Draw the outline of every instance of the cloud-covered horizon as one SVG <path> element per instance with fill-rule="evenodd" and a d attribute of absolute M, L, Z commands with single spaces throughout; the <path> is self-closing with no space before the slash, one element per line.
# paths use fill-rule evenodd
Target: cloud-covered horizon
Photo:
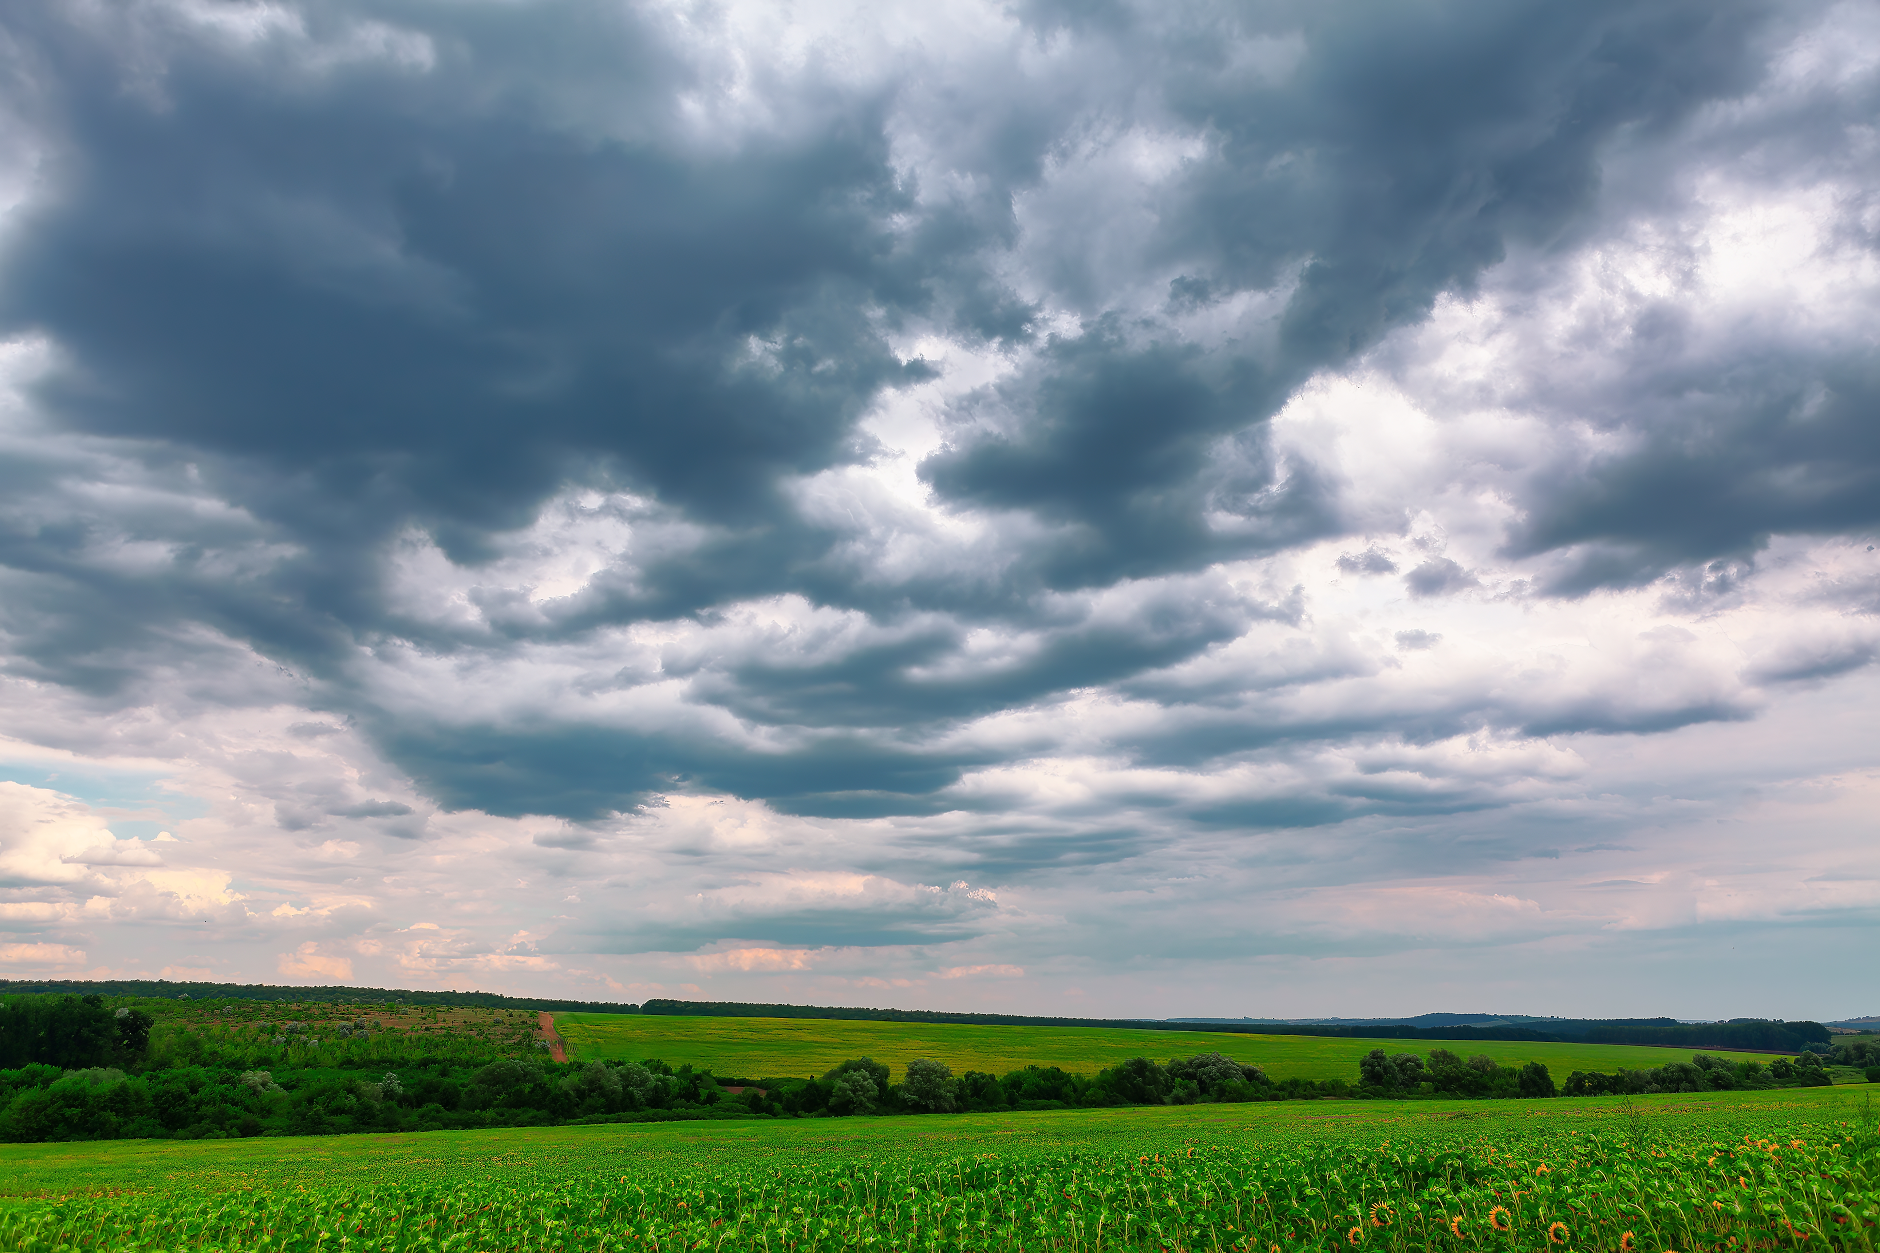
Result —
<path fill-rule="evenodd" d="M 0 966 L 17 975 L 139 975 L 487 988 L 614 1000 L 670 995 L 1125 1015 L 1496 1012 L 1842 1017 L 1858 939 L 1877 921 L 1880 693 L 1880 200 L 1875 180 L 1880 20 L 1860 4 L 1178 4 L 767 5 L 72 2 L 5 19 L 0 206 Z"/>

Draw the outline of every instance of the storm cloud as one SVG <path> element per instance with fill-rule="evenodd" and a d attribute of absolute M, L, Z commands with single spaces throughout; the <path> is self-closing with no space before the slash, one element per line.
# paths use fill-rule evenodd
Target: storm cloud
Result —
<path fill-rule="evenodd" d="M 1335 961 L 1422 1012 L 1454 992 L 1397 964 L 1424 950 L 1518 994 L 1518 951 L 1588 954 L 1543 1012 L 1829 1013 L 1843 1006 L 1663 1004 L 1618 937 L 1662 935 L 1662 970 L 1697 971 L 1718 928 L 1761 929 L 1801 956 L 1880 906 L 1857 814 L 1870 794 L 1880 501 L 1880 377 L 1872 360 L 1880 233 L 1869 123 L 1880 101 L 1880 24 L 1860 5 L 1743 3 L 1094 5 L 826 6 L 145 2 L 43 5 L 5 19 L 0 188 L 0 659 L 7 695 L 6 925 L 22 962 L 81 969 L 548 987 L 611 998 L 687 989 L 732 997 L 1091 1005 L 1090 1012 L 1356 1012 L 1307 973 Z M 1757 837 L 1802 829 L 1775 865 Z"/>

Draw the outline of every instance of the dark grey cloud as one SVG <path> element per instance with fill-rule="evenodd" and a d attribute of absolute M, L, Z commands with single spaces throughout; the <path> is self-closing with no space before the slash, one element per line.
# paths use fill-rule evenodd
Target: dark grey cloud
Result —
<path fill-rule="evenodd" d="M 1284 547 L 1331 531 L 1334 517 L 1319 485 L 1304 472 L 1279 485 L 1257 436 L 1247 430 L 1268 416 L 1285 394 L 1252 360 L 1212 360 L 1196 347 L 1160 344 L 1130 346 L 1114 323 L 1104 323 L 1079 336 L 1050 343 L 1034 376 L 970 407 L 975 419 L 984 404 L 999 409 L 998 433 L 962 428 L 955 445 L 923 462 L 922 475 L 948 501 L 983 509 L 1028 511 L 1064 530 L 1034 558 L 1046 587 L 1081 587 L 1204 565 L 1223 557 Z M 1222 512 L 1243 524 L 1224 535 L 1210 525 L 1208 515 Z"/>
<path fill-rule="evenodd" d="M 922 475 L 948 500 L 980 507 L 1029 509 L 1070 529 L 1046 556 L 1045 576 L 1057 587 L 1190 567 L 1331 533 L 1334 510 L 1309 475 L 1278 483 L 1263 455 L 1260 425 L 1312 371 L 1345 362 L 1393 329 L 1421 319 L 1443 291 L 1467 291 L 1512 242 L 1553 241 L 1577 228 L 1599 189 L 1598 148 L 1622 128 L 1658 132 L 1709 100 L 1749 87 L 1759 73 L 1751 38 L 1766 14 L 1754 5 L 1583 6 L 1546 16 L 1462 3 L 1435 15 L 1333 9 L 1247 16 L 1181 10 L 1164 32 L 1132 24 L 1095 26 L 1161 60 L 1159 87 L 1175 115 L 1210 132 L 1215 146 L 1169 194 L 1165 228 L 1147 247 L 1164 262 L 1191 267 L 1171 287 L 1181 305 L 1279 286 L 1287 267 L 1299 268 L 1273 344 L 1258 352 L 1238 343 L 1217 351 L 1125 333 L 1114 319 L 1053 343 L 1034 375 L 968 405 L 951 447 L 925 462 Z M 1304 29 L 1304 57 L 1280 85 L 1228 67 L 1249 38 L 1285 31 L 1293 20 Z M 1213 512 L 1249 523 L 1225 532 L 1203 521 Z"/>
<path fill-rule="evenodd" d="M 1057 40 L 1066 70 L 1016 72 L 1006 49 L 864 81 L 829 68 L 754 70 L 746 111 L 687 112 L 735 93 L 655 14 L 564 0 L 523 9 L 455 10 L 388 2 L 308 6 L 301 26 L 237 46 L 167 10 L 116 30 L 43 8 L 9 23 L 27 69 L 13 112 L 46 148 L 43 176 L 13 216 L 0 275 L 0 328 L 50 345 L 26 395 L 39 435 L 7 447 L 0 543 L 10 673 L 122 705 L 172 669 L 279 666 L 318 714 L 288 732 L 309 745 L 360 733 L 440 807 L 598 823 L 670 790 L 724 791 L 800 815 L 865 819 L 1023 807 L 968 777 L 1061 753 L 1152 769 L 1239 769 L 1259 755 L 1471 734 L 1647 733 L 1750 716 L 1752 701 L 1729 683 L 1657 691 L 1521 689 L 1481 673 L 1415 699 L 1312 696 L 1460 654 L 1466 631 L 1316 623 L 1314 589 L 1333 570 L 1443 607 L 1487 578 L 1488 558 L 1544 565 L 1543 601 L 1681 578 L 1667 593 L 1709 606 L 1744 586 L 1773 535 L 1850 533 L 1879 523 L 1874 371 L 1848 335 L 1820 344 L 1705 335 L 1671 297 L 1631 311 L 1584 378 L 1519 360 L 1535 386 L 1519 399 L 1554 431 L 1595 430 L 1597 450 L 1562 436 L 1524 472 L 1506 471 L 1503 532 L 1408 560 L 1414 501 L 1377 526 L 1354 482 L 1273 436 L 1274 417 L 1313 380 L 1389 354 L 1446 296 L 1481 297 L 1510 257 L 1555 276 L 1639 204 L 1678 206 L 1674 175 L 1639 176 L 1652 153 L 1673 170 L 1705 110 L 1760 89 L 1800 8 L 1678 0 L 1515 9 L 1500 4 L 1028 7 L 1013 46 Z M 1208 829 L 1307 826 L 1504 804 L 1492 786 L 1366 776 L 1184 796 L 1161 780 L 1130 801 Z M 938 440 L 910 460 L 932 519 L 810 498 L 812 485 L 893 460 L 870 415 L 964 368 L 919 356 L 940 340 L 991 380 L 931 393 Z M 502 572 L 552 502 L 590 490 L 626 539 L 549 603 Z M 1117 863 L 1163 838 L 1143 823 L 1068 836 L 1028 819 L 959 842 L 965 862 L 1012 876 Z M 280 788 L 279 825 L 323 834 L 336 818 L 419 832 L 417 796 Z M 1858 642 L 1745 671 L 1753 684 L 1828 678 L 1870 657 Z M 1117 131 L 1140 132 L 1154 174 L 1075 173 Z M 1865 96 L 1846 92 L 1779 125 L 1768 141 L 1855 116 Z M 388 553 L 417 536 L 456 574 L 388 574 Z M 835 943 L 833 924 L 809 912 L 758 935 L 776 943 Z M 202 702 L 268 704 L 279 689 L 229 683 Z M 344 53 L 367 21 L 388 32 L 385 54 Z M 1868 218 L 1846 211 L 1846 247 L 1872 248 Z M 578 851 L 598 836 L 559 833 L 535 846 Z M 1271 559 L 1259 576 L 1215 566 Z"/>
<path fill-rule="evenodd" d="M 855 456 L 850 429 L 858 407 L 880 387 L 910 376 L 861 315 L 861 306 L 887 296 L 885 215 L 905 207 L 870 101 L 851 102 L 805 139 L 725 155 L 685 154 L 651 140 L 570 134 L 523 99 L 490 114 L 477 98 L 483 73 L 502 68 L 538 26 L 587 26 L 639 88 L 613 103 L 630 113 L 669 109 L 674 72 L 632 73 L 635 63 L 664 63 L 651 35 L 625 14 L 604 20 L 598 7 L 564 6 L 432 29 L 442 61 L 425 75 L 366 66 L 284 94 L 269 66 L 179 52 L 163 79 L 163 107 L 111 89 L 113 66 L 47 10 L 34 27 L 64 128 L 53 189 L 23 223 L 3 279 L 6 324 L 54 337 L 70 364 L 39 385 L 44 406 L 85 431 L 153 438 L 262 463 L 303 489 L 253 502 L 330 549 L 415 517 L 464 542 L 527 517 L 545 493 L 598 465 L 704 518 L 733 521 L 766 516 L 773 479 Z M 749 362 L 753 340 L 775 347 Z"/>
<path fill-rule="evenodd" d="M 638 917 L 622 919 L 592 932 L 578 932 L 565 937 L 580 946 L 572 951 L 690 952 L 715 943 L 860 948 L 948 943 L 978 935 L 998 926 L 996 901 L 957 884 L 952 887 L 904 884 L 882 879 L 871 879 L 832 890 L 819 885 L 730 884 L 688 901 L 663 904 Z"/>
<path fill-rule="evenodd" d="M 1419 598 L 1445 596 L 1479 585 L 1479 579 L 1454 560 L 1446 557 L 1433 557 L 1425 560 L 1405 575 L 1404 582 L 1412 595 Z"/>
<path fill-rule="evenodd" d="M 1845 638 L 1827 641 L 1797 641 L 1783 649 L 1779 655 L 1762 660 L 1748 670 L 1746 677 L 1756 683 L 1803 683 L 1827 680 L 1867 666 L 1880 658 L 1880 642 L 1870 638 Z"/>
<path fill-rule="evenodd" d="M 374 800 L 361 802 L 329 811 L 337 816 L 357 818 L 377 818 L 406 816 L 413 812 L 412 807 L 401 802 L 385 800 Z"/>
<path fill-rule="evenodd" d="M 1339 569 L 1348 573 L 1378 575 L 1396 573 L 1399 567 L 1389 554 L 1373 546 L 1359 553 L 1342 553 L 1336 563 Z"/>
<path fill-rule="evenodd" d="M 1634 446 L 1542 484 L 1508 550 L 1517 557 L 1565 550 L 1571 557 L 1548 586 L 1556 594 L 1579 595 L 1596 588 L 1645 584 L 1675 569 L 1755 556 L 1774 534 L 1837 534 L 1880 526 L 1880 377 L 1864 349 L 1825 358 L 1800 344 L 1783 351 L 1727 342 L 1701 345 L 1690 356 L 1667 367 L 1649 347 L 1628 362 L 1624 394 L 1589 397 L 1640 434 Z"/>

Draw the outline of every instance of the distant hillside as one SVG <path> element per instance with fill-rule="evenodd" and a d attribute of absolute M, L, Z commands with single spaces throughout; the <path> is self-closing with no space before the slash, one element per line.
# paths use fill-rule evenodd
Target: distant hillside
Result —
<path fill-rule="evenodd" d="M 564 1012 L 1071 1027 L 1094 1027 L 1173 1031 L 1226 1031 L 1258 1034 L 1443 1041 L 1480 1040 L 1601 1043 L 1793 1053 L 1831 1040 L 1831 1031 L 1821 1023 L 1739 1019 L 1724 1023 L 1690 1024 L 1667 1018 L 1601 1020 L 1435 1013 L 1404 1019 L 1329 1019 L 1305 1020 L 1184 1018 L 1154 1020 L 1059 1017 L 761 1003 L 684 1001 L 656 998 L 639 1005 L 546 998 L 515 998 L 492 993 L 142 980 L 0 980 L 0 994 L 50 993 L 128 995 L 181 999 L 227 998 L 284 1002 L 384 1002 L 428 1006 L 510 1008 Z"/>
<path fill-rule="evenodd" d="M 769 1003 L 703 1002 L 651 999 L 639 1008 L 646 1015 L 714 1016 L 985 1025 L 1121 1028 L 1138 1030 L 1259 1032 L 1264 1034 L 1448 1040 L 1510 1040 L 1549 1041 L 1561 1038 L 1521 1028 L 1502 1027 L 1478 1028 L 1469 1026 L 1425 1028 L 1399 1025 L 1373 1026 L 1254 1024 L 1241 1020 L 1148 1020 L 1034 1016 L 940 1011 L 814 1006 Z"/>
<path fill-rule="evenodd" d="M 1424 1014 L 1410 1019 L 1174 1019 L 1168 1021 L 1192 1028 L 1254 1030 L 1267 1033 L 1322 1029 L 1347 1034 L 1358 1031 L 1390 1036 L 1397 1027 L 1417 1028 L 1434 1039 L 1438 1032 L 1467 1031 L 1479 1034 L 1477 1038 L 1522 1038 L 1498 1034 L 1505 1031 L 1531 1032 L 1532 1038 L 1594 1043 L 1730 1049 L 1739 1051 L 1798 1052 L 1812 1044 L 1826 1044 L 1832 1037 L 1827 1025 L 1811 1021 L 1787 1022 L 1780 1020 L 1742 1019 L 1711 1023 L 1686 1023 L 1672 1018 L 1576 1019 L 1474 1014 Z"/>
<path fill-rule="evenodd" d="M 379 1001 L 418 1006 L 508 1008 L 575 1012 L 638 1013 L 636 1005 L 539 998 L 516 998 L 481 992 L 427 991 L 330 986 L 317 987 L 154 980 L 0 980 L 0 994 L 89 994 L 199 1000 L 221 998 L 283 1002 L 336 1003 Z"/>
<path fill-rule="evenodd" d="M 1871 1031 L 1880 1030 L 1880 1015 L 1873 1015 L 1834 1021 L 1824 1024 L 1830 1027 L 1835 1027 L 1852 1030 L 1862 1030 Z"/>
<path fill-rule="evenodd" d="M 1263 1018 L 1174 1018 L 1167 1021 L 1188 1024 L 1231 1024 L 1243 1029 L 1254 1026 L 1330 1026 L 1347 1027 L 1409 1026 L 1427 1029 L 1449 1027 L 1512 1027 L 1576 1038 L 1597 1026 L 1670 1028 L 1680 1025 L 1679 1020 L 1670 1017 L 1585 1020 L 1525 1015 L 1427 1013 L 1412 1017 L 1349 1018 L 1331 1017 L 1285 1019 Z"/>

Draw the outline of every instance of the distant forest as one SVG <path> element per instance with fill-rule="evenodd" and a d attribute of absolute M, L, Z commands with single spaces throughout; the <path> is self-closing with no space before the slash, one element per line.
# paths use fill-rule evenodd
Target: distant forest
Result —
<path fill-rule="evenodd" d="M 1623 1019 L 1547 1019 L 1536 1025 L 1417 1025 L 1382 1023 L 1323 1024 L 1258 1022 L 1253 1020 L 1151 1020 L 1056 1017 L 758 1003 L 684 1001 L 656 998 L 640 1004 L 511 997 L 481 992 L 435 992 L 331 986 L 317 987 L 148 980 L 94 981 L 25 981 L 0 979 L 0 994 L 62 993 L 197 999 L 220 998 L 286 1002 L 342 1003 L 386 1001 L 415 1006 L 509 1008 L 560 1012 L 913 1022 L 947 1024 L 1088 1027 L 1173 1031 L 1224 1031 L 1255 1034 L 1465 1042 L 1475 1040 L 1602 1043 L 1789 1053 L 1832 1044 L 1832 1032 L 1820 1022 L 1747 1019 L 1705 1024 L 1682 1024 L 1671 1018 Z M 1466 1015 L 1429 1015 L 1424 1018 L 1462 1017 Z"/>
<path fill-rule="evenodd" d="M 423 1006 L 501 1008 L 535 1011 L 635 1014 L 642 1011 L 637 1004 L 593 1002 L 547 998 L 517 998 L 485 992 L 428 991 L 331 986 L 301 986 L 153 980 L 0 980 L 0 995 L 49 994 L 123 996 L 169 999 L 231 999 L 291 1003 L 348 1004 L 364 1002 Z"/>

